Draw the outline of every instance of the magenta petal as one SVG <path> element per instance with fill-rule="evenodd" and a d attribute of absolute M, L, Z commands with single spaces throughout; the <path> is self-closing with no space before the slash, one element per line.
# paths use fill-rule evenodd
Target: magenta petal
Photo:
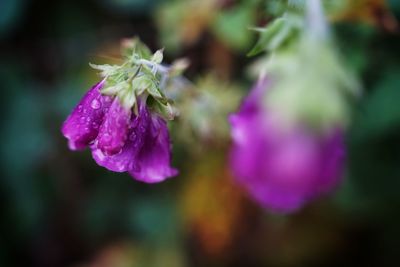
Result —
<path fill-rule="evenodd" d="M 113 155 L 106 155 L 95 143 L 92 147 L 92 153 L 93 157 L 98 164 L 112 171 L 121 172 L 129 172 L 135 179 L 149 183 L 161 182 L 167 178 L 177 174 L 176 170 L 170 167 L 170 162 L 171 156 L 169 134 L 165 121 L 156 115 L 151 115 L 144 103 L 139 106 L 139 116 L 132 116 L 130 123 L 130 128 L 127 139 L 120 153 Z"/>
<path fill-rule="evenodd" d="M 146 134 L 149 122 L 149 115 L 147 109 L 141 107 L 139 116 L 131 116 L 128 137 L 121 151 L 114 155 L 106 155 L 98 146 L 98 142 L 91 146 L 93 157 L 98 165 L 102 166 L 112 171 L 119 172 L 125 172 L 134 169 L 139 169 L 139 163 L 137 160 L 137 155 L 143 146 L 144 140 L 144 135 Z"/>
<path fill-rule="evenodd" d="M 178 174 L 178 171 L 170 166 L 171 156 L 169 135 L 167 126 L 165 121 L 157 115 L 153 115 L 148 126 L 147 133 L 144 137 L 144 141 L 142 149 L 138 152 L 137 158 L 140 168 L 133 168 L 128 172 L 136 179 L 148 183 L 153 183 L 160 182 L 170 177 Z"/>
<path fill-rule="evenodd" d="M 97 164 L 106 168 L 111 171 L 118 172 L 125 172 L 137 166 L 136 157 L 137 149 L 134 143 L 127 141 L 122 149 L 119 154 L 111 155 L 107 155 L 103 153 L 101 149 L 97 148 L 96 145 L 92 145 L 92 155 Z"/>
<path fill-rule="evenodd" d="M 321 171 L 321 178 L 317 186 L 316 194 L 320 194 L 328 192 L 334 188 L 340 181 L 343 168 L 344 169 L 346 154 L 345 144 L 343 132 L 338 130 L 327 137 L 321 145 L 321 165 L 324 166 Z"/>
<path fill-rule="evenodd" d="M 232 128 L 232 134 L 233 144 L 230 156 L 232 169 L 239 183 L 243 185 L 254 199 L 265 207 L 280 212 L 291 212 L 300 208 L 309 201 L 333 189 L 339 181 L 343 167 L 344 157 L 344 144 L 342 131 L 338 130 L 333 133 L 323 135 L 314 133 L 302 127 L 296 126 L 289 128 L 282 126 L 278 116 L 273 116 L 271 112 L 263 109 L 261 103 L 253 98 L 254 90 L 258 93 L 260 89 L 259 83 L 250 95 L 250 100 L 246 99 L 238 113 L 230 117 Z"/>
<path fill-rule="evenodd" d="M 131 109 L 127 109 L 122 106 L 119 99 L 115 98 L 108 112 L 105 116 L 102 125 L 101 125 L 97 139 L 97 147 L 104 153 L 108 155 L 113 155 L 119 153 L 122 149 L 126 141 L 128 133 L 131 114 Z"/>
<path fill-rule="evenodd" d="M 97 137 L 99 128 L 103 120 L 104 115 L 111 103 L 111 97 L 101 95 L 100 90 L 105 82 L 103 80 L 91 88 L 84 96 L 65 121 L 62 127 L 62 133 L 68 140 L 70 150 L 79 150 L 84 148 L 87 146 Z"/>

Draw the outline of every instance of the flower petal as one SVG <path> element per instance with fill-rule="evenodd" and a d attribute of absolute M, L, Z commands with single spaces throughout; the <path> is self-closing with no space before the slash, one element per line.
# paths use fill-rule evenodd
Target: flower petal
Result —
<path fill-rule="evenodd" d="M 341 180 L 341 173 L 344 168 L 346 155 L 345 143 L 344 139 L 344 135 L 342 130 L 338 129 L 326 138 L 321 144 L 321 158 L 320 156 L 321 164 L 320 162 L 321 170 L 321 178 L 316 186 L 317 187 L 316 194 L 322 194 L 330 191 L 334 189 Z"/>
<path fill-rule="evenodd" d="M 138 169 L 139 167 L 137 160 L 137 155 L 139 151 L 143 145 L 143 136 L 137 134 L 139 130 L 139 126 L 144 127 L 148 120 L 143 120 L 142 116 L 132 116 L 130 121 L 131 125 L 128 137 L 122 149 L 119 153 L 112 155 L 108 155 L 103 152 L 98 146 L 98 142 L 94 143 L 91 147 L 92 151 L 92 155 L 97 164 L 106 168 L 109 170 L 117 172 L 125 172 L 132 169 Z"/>
<path fill-rule="evenodd" d="M 157 115 L 153 115 L 149 117 L 150 123 L 146 132 L 143 145 L 137 156 L 137 161 L 140 167 L 138 170 L 134 168 L 128 171 L 135 179 L 148 183 L 153 183 L 160 182 L 170 177 L 178 174 L 178 171 L 170 166 L 171 156 L 171 145 L 167 126 L 165 121 Z"/>
<path fill-rule="evenodd" d="M 101 95 L 100 91 L 105 81 L 105 79 L 91 88 L 84 96 L 65 121 L 62 127 L 62 133 L 68 140 L 70 150 L 79 150 L 84 148 L 87 146 L 97 137 L 99 128 L 103 120 L 104 115 L 111 103 L 111 97 Z"/>
<path fill-rule="evenodd" d="M 127 109 L 122 106 L 117 96 L 113 102 L 108 112 L 105 116 L 102 124 L 100 128 L 98 136 L 96 140 L 98 148 L 105 154 L 109 155 L 113 155 L 119 153 L 122 149 L 126 141 L 128 134 L 130 120 L 131 114 L 131 109 Z"/>
<path fill-rule="evenodd" d="M 95 144 L 91 146 L 93 157 L 98 164 L 112 171 L 119 172 L 123 172 L 127 171 L 137 180 L 149 183 L 161 182 L 167 178 L 177 174 L 177 170 L 170 167 L 170 162 L 171 156 L 169 135 L 167 126 L 165 121 L 156 115 L 151 115 L 144 103 L 139 106 L 139 115 L 131 118 L 131 125 L 127 140 L 120 153 L 113 155 L 107 155 L 100 150 Z"/>

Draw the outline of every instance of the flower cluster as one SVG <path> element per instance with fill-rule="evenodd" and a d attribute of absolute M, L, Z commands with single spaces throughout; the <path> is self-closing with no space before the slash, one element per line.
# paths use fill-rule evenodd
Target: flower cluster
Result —
<path fill-rule="evenodd" d="M 281 212 L 292 212 L 304 206 L 307 202 L 332 190 L 340 181 L 344 166 L 345 154 L 344 133 L 349 121 L 349 102 L 358 92 L 358 82 L 347 72 L 332 45 L 320 0 L 308 0 L 306 4 L 306 20 L 302 16 L 303 10 L 285 14 L 260 31 L 262 36 L 250 55 L 265 51 L 270 52 L 263 62 L 258 81 L 236 114 L 230 116 L 232 143 L 230 162 L 238 182 L 247 190 L 254 199 L 265 207 Z M 181 102 L 179 106 L 183 114 L 181 121 L 184 136 L 191 132 L 205 141 L 220 140 L 227 136 L 226 116 L 236 104 L 237 92 L 219 92 L 221 84 L 214 85 L 211 79 L 201 85 L 207 89 L 193 91 L 192 85 L 180 76 L 187 65 L 186 61 L 178 61 L 169 66 L 161 65 L 163 54 L 161 49 L 152 54 L 138 39 L 123 41 L 125 61 L 122 65 L 91 65 L 100 71 L 103 79 L 89 90 L 62 126 L 62 132 L 68 140 L 70 149 L 77 150 L 89 147 L 96 163 L 114 172 L 127 172 L 136 179 L 148 183 L 159 182 L 177 174 L 177 170 L 171 167 L 171 144 L 166 121 L 173 119 L 177 112 L 171 97 Z M 185 94 L 180 86 L 188 87 Z"/>
<path fill-rule="evenodd" d="M 165 117 L 172 117 L 171 106 L 168 98 L 161 92 L 159 80 L 169 78 L 163 66 L 159 65 L 163 56 L 159 50 L 151 57 L 146 47 L 135 40 L 129 43 L 131 57 L 121 66 L 94 66 L 103 71 L 104 79 L 88 91 L 63 124 L 62 133 L 68 140 L 70 150 L 78 150 L 90 147 L 94 159 L 99 165 L 116 172 L 127 172 L 136 179 L 144 182 L 151 183 L 159 182 L 177 174 L 177 170 L 170 166 L 171 156 L 171 143 Z"/>

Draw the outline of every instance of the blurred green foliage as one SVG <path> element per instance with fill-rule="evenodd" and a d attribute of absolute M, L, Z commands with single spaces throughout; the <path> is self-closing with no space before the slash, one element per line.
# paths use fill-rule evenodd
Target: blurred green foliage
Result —
<path fill-rule="evenodd" d="M 339 48 L 350 68 L 360 76 L 364 89 L 362 97 L 353 104 L 355 108 L 352 125 L 347 140 L 349 151 L 346 179 L 335 196 L 313 204 L 297 214 L 285 217 L 268 214 L 246 198 L 240 189 L 229 183 L 232 179 L 225 165 L 227 154 L 226 146 L 204 147 L 202 154 L 190 154 L 191 145 L 174 140 L 174 165 L 179 167 L 181 175 L 158 185 L 148 185 L 134 181 L 128 175 L 109 172 L 96 166 L 89 153 L 71 153 L 59 131 L 61 124 L 80 97 L 98 78 L 88 66 L 88 62 L 109 61 L 117 54 L 120 38 L 139 35 L 153 50 L 165 46 L 170 54 L 168 42 L 160 42 L 165 37 L 173 38 L 183 25 L 172 23 L 167 33 L 156 26 L 164 8 L 172 8 L 171 1 L 99 1 L 1 0 L 0 5 L 0 29 L 1 131 L 0 162 L 1 170 L 0 190 L 1 202 L 0 266 L 141 266 L 145 267 L 224 266 L 399 266 L 398 252 L 400 213 L 400 106 L 397 102 L 400 96 L 400 39 L 398 35 L 361 21 L 335 23 L 334 30 Z M 216 73 L 214 84 L 221 78 L 223 85 L 227 80 L 250 87 L 243 68 L 251 61 L 244 56 L 255 40 L 247 27 L 264 25 L 265 21 L 259 22 L 266 5 L 248 3 L 244 1 L 221 1 L 223 8 L 217 10 L 210 23 L 191 21 L 192 29 L 203 28 L 200 35 L 184 45 L 177 45 L 175 53 L 187 57 L 192 64 L 187 74 L 195 79 L 210 70 Z M 389 5 L 395 17 L 400 18 L 400 1 L 389 0 Z M 178 15 L 183 16 L 187 9 L 177 9 Z"/>

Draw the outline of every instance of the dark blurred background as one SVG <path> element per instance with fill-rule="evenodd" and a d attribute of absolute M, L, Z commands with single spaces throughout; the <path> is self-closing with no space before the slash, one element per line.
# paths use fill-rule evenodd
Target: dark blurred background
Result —
<path fill-rule="evenodd" d="M 254 8 L 257 1 L 222 1 L 219 19 L 210 21 L 206 6 L 200 15 L 185 7 L 172 11 L 172 18 L 160 19 L 170 5 L 186 1 L 115 0 L 83 1 L 61 0 L 0 0 L 0 60 L 1 110 L 0 157 L 1 161 L 0 200 L 2 218 L 0 222 L 0 266 L 116 266 L 170 267 L 203 266 L 255 267 L 260 266 L 400 266 L 400 35 L 368 20 L 358 19 L 358 12 L 349 14 L 356 19 L 339 21 L 334 26 L 337 42 L 349 65 L 361 78 L 365 92 L 355 107 L 354 122 L 347 138 L 349 150 L 347 171 L 344 183 L 335 194 L 311 204 L 297 214 L 284 216 L 269 213 L 256 205 L 234 184 L 226 164 L 227 145 L 211 146 L 200 153 L 190 153 L 190 147 L 174 139 L 174 165 L 180 169 L 180 175 L 161 184 L 149 185 L 132 180 L 129 175 L 112 173 L 96 165 L 89 152 L 75 153 L 69 151 L 60 131 L 61 124 L 83 94 L 99 78 L 87 63 L 114 62 L 118 56 L 120 39 L 137 35 L 153 50 L 164 46 L 167 62 L 178 56 L 185 56 L 192 62 L 186 76 L 192 79 L 211 71 L 220 79 L 237 82 L 245 88 L 251 86 L 243 68 L 253 60 L 244 56 L 256 39 L 254 35 L 247 33 L 247 27 L 259 23 L 262 12 Z M 400 1 L 391 0 L 387 3 L 395 18 L 400 16 Z M 164 31 L 160 21 L 183 33 L 180 39 Z M 174 20 L 183 12 L 192 20 L 184 22 L 185 30 Z M 164 42 L 166 36 L 174 39 Z"/>

